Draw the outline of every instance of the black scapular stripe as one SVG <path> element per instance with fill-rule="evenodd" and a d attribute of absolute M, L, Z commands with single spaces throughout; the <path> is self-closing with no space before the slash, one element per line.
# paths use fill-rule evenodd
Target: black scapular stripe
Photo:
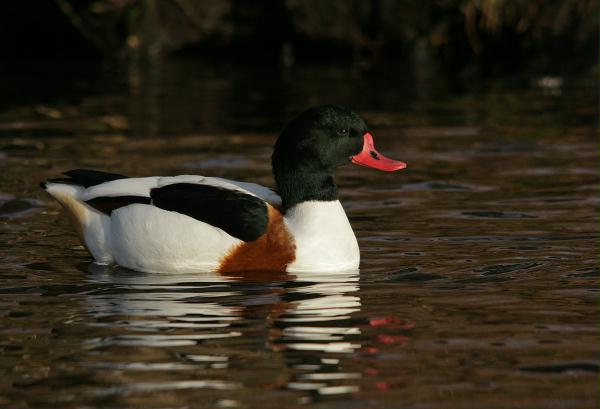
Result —
<path fill-rule="evenodd" d="M 87 169 L 73 169 L 62 173 L 69 177 L 71 181 L 63 179 L 56 179 L 63 183 L 74 183 L 81 186 L 88 187 L 115 180 L 128 178 L 129 177 L 121 174 L 105 172 Z"/>
<path fill-rule="evenodd" d="M 181 213 L 216 227 L 220 228 L 232 236 L 244 241 L 253 241 L 257 239 L 266 231 L 269 219 L 267 205 L 262 199 L 242 192 L 212 186 L 184 183 L 177 183 L 158 188 L 152 189 L 151 194 L 152 204 L 162 209 Z"/>
<path fill-rule="evenodd" d="M 142 204 L 150 204 L 151 200 L 149 197 L 139 196 L 116 196 L 112 197 L 104 196 L 96 197 L 85 202 L 96 209 L 110 216 L 112 212 L 118 208 L 137 203 Z"/>

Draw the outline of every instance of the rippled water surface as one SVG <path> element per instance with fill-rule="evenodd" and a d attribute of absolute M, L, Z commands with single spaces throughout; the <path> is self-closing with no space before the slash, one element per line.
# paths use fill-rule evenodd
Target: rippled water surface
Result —
<path fill-rule="evenodd" d="M 592 408 L 598 403 L 598 87 L 566 84 L 563 89 L 488 87 L 486 91 L 449 92 L 450 87 L 323 69 L 299 68 L 282 73 L 180 62 L 145 70 L 89 72 L 89 67 L 49 67 L 41 73 L 30 67 L 0 81 L 7 92 L 0 103 L 0 315 L 0 408 L 282 408 Z M 93 265 L 57 205 L 38 188 L 38 181 L 72 168 L 87 167 L 138 175 L 198 173 L 272 185 L 268 156 L 279 128 L 293 112 L 308 106 L 331 101 L 353 105 L 369 123 L 380 151 L 409 163 L 408 170 L 390 175 L 348 165 L 337 172 L 341 197 L 362 248 L 360 275 L 329 276 L 317 273 L 303 280 L 266 273 L 232 279 L 207 275 L 155 275 Z"/>

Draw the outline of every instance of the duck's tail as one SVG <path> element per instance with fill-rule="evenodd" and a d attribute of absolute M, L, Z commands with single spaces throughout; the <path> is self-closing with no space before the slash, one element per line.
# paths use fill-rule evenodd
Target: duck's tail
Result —
<path fill-rule="evenodd" d="M 62 173 L 68 177 L 48 179 L 40 183 L 40 187 L 56 199 L 65 209 L 76 226 L 83 226 L 91 210 L 89 206 L 79 200 L 81 193 L 88 187 L 97 185 L 102 183 L 119 179 L 129 178 L 124 175 L 86 169 L 75 169 Z"/>
<path fill-rule="evenodd" d="M 61 204 L 75 228 L 80 240 L 85 244 L 84 232 L 89 216 L 90 211 L 84 203 L 77 199 L 85 187 L 80 185 L 69 183 L 62 179 L 50 179 L 40 183 L 40 186 L 49 194 Z"/>
<path fill-rule="evenodd" d="M 75 169 L 61 173 L 67 177 L 65 178 L 59 178 L 49 179 L 46 181 L 40 183 L 41 189 L 46 189 L 47 183 L 68 184 L 71 185 L 78 185 L 86 188 L 110 181 L 127 178 L 129 177 L 121 174 L 105 172 L 87 169 Z"/>
<path fill-rule="evenodd" d="M 106 216 L 97 211 L 80 199 L 82 193 L 87 187 L 117 179 L 126 178 L 122 175 L 79 169 L 63 173 L 69 178 L 61 178 L 49 179 L 40 183 L 40 187 L 58 201 L 65 210 L 74 227 L 81 241 L 98 262 L 107 263 L 113 259 L 106 250 L 105 233 Z"/>

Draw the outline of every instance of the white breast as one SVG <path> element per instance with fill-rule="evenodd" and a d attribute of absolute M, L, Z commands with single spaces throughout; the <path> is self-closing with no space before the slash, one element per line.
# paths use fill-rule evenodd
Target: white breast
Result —
<path fill-rule="evenodd" d="M 360 254 L 357 241 L 343 207 L 339 201 L 307 201 L 299 204 L 286 211 L 284 220 L 288 229 L 295 241 L 296 247 L 296 260 L 286 268 L 288 272 L 339 272 L 357 270 L 360 262 Z"/>

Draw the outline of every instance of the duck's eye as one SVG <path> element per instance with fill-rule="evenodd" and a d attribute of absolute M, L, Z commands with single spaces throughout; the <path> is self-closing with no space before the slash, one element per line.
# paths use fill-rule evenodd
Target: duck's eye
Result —
<path fill-rule="evenodd" d="M 337 130 L 338 135 L 343 136 L 347 136 L 349 132 L 348 129 L 344 128 L 341 128 Z"/>

